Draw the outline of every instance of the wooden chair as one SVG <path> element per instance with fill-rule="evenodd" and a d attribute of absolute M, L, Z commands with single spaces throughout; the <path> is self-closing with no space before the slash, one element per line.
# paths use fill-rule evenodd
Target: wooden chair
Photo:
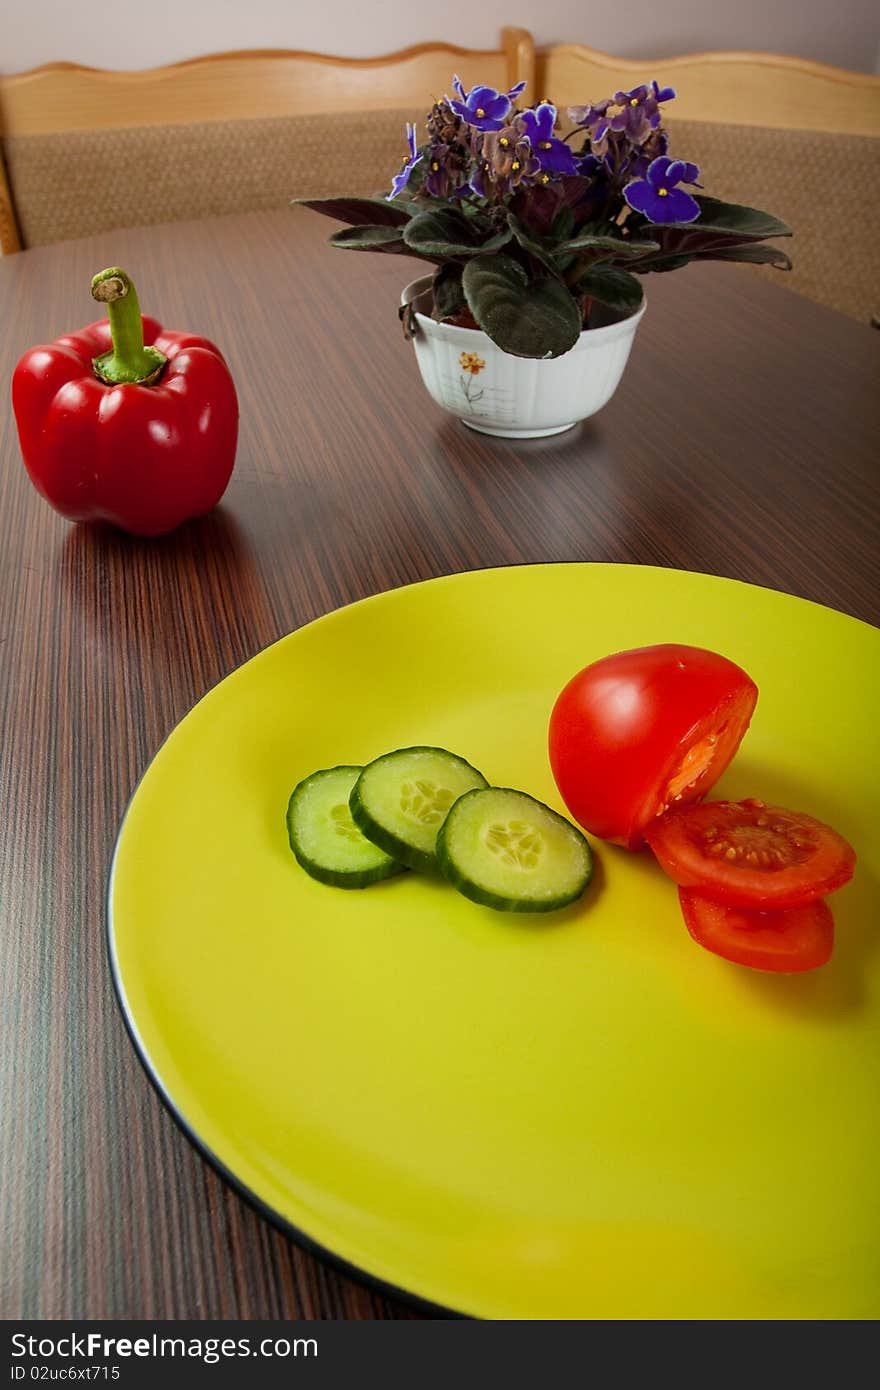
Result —
<path fill-rule="evenodd" d="M 797 58 L 757 53 L 706 53 L 660 60 L 623 60 L 577 45 L 559 45 L 536 53 L 536 93 L 552 98 L 561 109 L 599 100 L 653 78 L 676 89 L 676 100 L 664 109 L 672 153 L 699 164 L 709 194 L 763 208 L 786 219 L 796 235 L 785 246 L 794 260 L 794 271 L 784 277 L 766 267 L 750 269 L 867 323 L 880 306 L 880 264 L 874 248 L 874 230 L 880 216 L 880 181 L 877 177 L 880 130 L 880 78 Z"/>
<path fill-rule="evenodd" d="M 533 84 L 534 47 L 527 31 L 506 28 L 498 51 L 467 50 L 444 44 L 425 44 L 384 57 L 356 60 L 289 51 L 255 51 L 219 54 L 151 70 L 115 72 L 58 62 L 0 79 L 0 248 L 5 252 L 118 226 L 286 205 L 295 194 L 368 193 L 387 187 L 405 146 L 404 120 L 423 120 L 432 98 L 448 90 L 455 71 L 467 86 L 479 80 L 502 89 L 523 78 Z"/>

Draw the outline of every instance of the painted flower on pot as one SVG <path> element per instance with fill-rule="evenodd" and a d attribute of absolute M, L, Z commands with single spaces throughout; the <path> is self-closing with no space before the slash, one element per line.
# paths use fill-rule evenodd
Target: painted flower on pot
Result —
<path fill-rule="evenodd" d="M 477 353 L 464 351 L 460 353 L 459 364 L 463 374 L 461 380 L 462 392 L 471 410 L 482 397 L 484 391 L 474 389 L 475 384 L 474 379 L 486 368 L 486 362 Z"/>
<path fill-rule="evenodd" d="M 460 365 L 463 371 L 467 372 L 474 376 L 479 374 L 486 366 L 486 362 L 475 353 L 469 352 L 462 352 L 460 355 Z"/>
<path fill-rule="evenodd" d="M 767 239 L 792 235 L 789 227 L 769 213 L 712 198 L 701 191 L 697 165 L 672 155 L 661 109 L 676 97 L 673 89 L 653 80 L 567 110 L 574 130 L 562 131 L 556 106 L 548 100 L 521 107 L 524 82 L 504 92 L 480 83 L 467 90 L 456 76 L 450 93 L 435 101 L 426 118 L 427 139 L 419 146 L 414 126 L 407 126 L 407 153 L 386 197 L 299 200 L 350 225 L 330 238 L 334 247 L 413 256 L 433 265 L 433 318 L 481 329 L 505 354 L 542 360 L 569 352 L 600 305 L 605 319 L 632 317 L 643 304 L 642 278 L 650 272 L 676 270 L 697 259 L 739 260 L 790 269 L 789 257 Z M 405 326 L 412 330 L 412 312 L 404 313 Z M 476 374 L 462 368 L 471 385 Z"/>

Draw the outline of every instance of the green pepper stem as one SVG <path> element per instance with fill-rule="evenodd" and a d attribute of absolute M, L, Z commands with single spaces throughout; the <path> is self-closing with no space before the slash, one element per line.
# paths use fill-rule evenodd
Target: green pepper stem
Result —
<path fill-rule="evenodd" d="M 95 275 L 91 283 L 91 294 L 94 299 L 107 305 L 113 349 L 93 359 L 93 368 L 98 378 L 108 384 L 151 384 L 157 380 L 168 360 L 157 348 L 144 345 L 142 320 L 137 294 L 133 283 L 125 271 L 118 267 L 111 267 Z"/>

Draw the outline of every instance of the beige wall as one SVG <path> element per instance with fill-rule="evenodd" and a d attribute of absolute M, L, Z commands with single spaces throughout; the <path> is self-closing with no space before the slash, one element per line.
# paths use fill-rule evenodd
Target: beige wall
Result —
<path fill-rule="evenodd" d="M 430 39 L 442 39 L 472 47 L 493 47 L 502 23 L 519 24 L 531 30 L 539 43 L 576 40 L 621 56 L 650 58 L 703 49 L 734 48 L 793 53 L 850 68 L 872 71 L 877 67 L 879 31 L 876 0 L 679 0 L 539 0 L 436 0 L 243 0 L 117 0 L 76 4 L 73 0 L 0 0 L 0 72 L 19 71 L 57 58 L 105 67 L 145 67 L 218 50 L 248 47 L 290 47 L 364 57 Z"/>

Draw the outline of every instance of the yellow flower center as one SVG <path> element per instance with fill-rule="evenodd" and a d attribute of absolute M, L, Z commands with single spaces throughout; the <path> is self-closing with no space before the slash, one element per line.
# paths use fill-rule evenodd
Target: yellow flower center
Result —
<path fill-rule="evenodd" d="M 668 196 L 668 189 L 662 188 L 658 190 L 659 196 L 663 197 Z"/>
<path fill-rule="evenodd" d="M 547 184 L 550 180 L 550 174 L 544 173 L 541 180 L 542 184 Z"/>
<path fill-rule="evenodd" d="M 631 98 L 630 100 L 630 104 L 633 108 L 639 104 L 637 98 Z"/>
<path fill-rule="evenodd" d="M 550 141 L 546 140 L 539 142 L 539 148 L 544 150 L 548 150 L 552 147 Z"/>
<path fill-rule="evenodd" d="M 481 119 L 485 117 L 485 110 L 481 107 L 476 109 L 476 113 L 477 117 Z"/>
<path fill-rule="evenodd" d="M 499 144 L 506 149 L 509 145 L 509 139 L 506 137 L 500 137 Z"/>
<path fill-rule="evenodd" d="M 431 167 L 433 172 L 437 172 L 439 169 L 439 163 L 436 161 L 432 161 Z"/>
<path fill-rule="evenodd" d="M 520 162 L 518 160 L 514 160 L 511 166 L 512 170 L 519 170 L 521 166 Z"/>

